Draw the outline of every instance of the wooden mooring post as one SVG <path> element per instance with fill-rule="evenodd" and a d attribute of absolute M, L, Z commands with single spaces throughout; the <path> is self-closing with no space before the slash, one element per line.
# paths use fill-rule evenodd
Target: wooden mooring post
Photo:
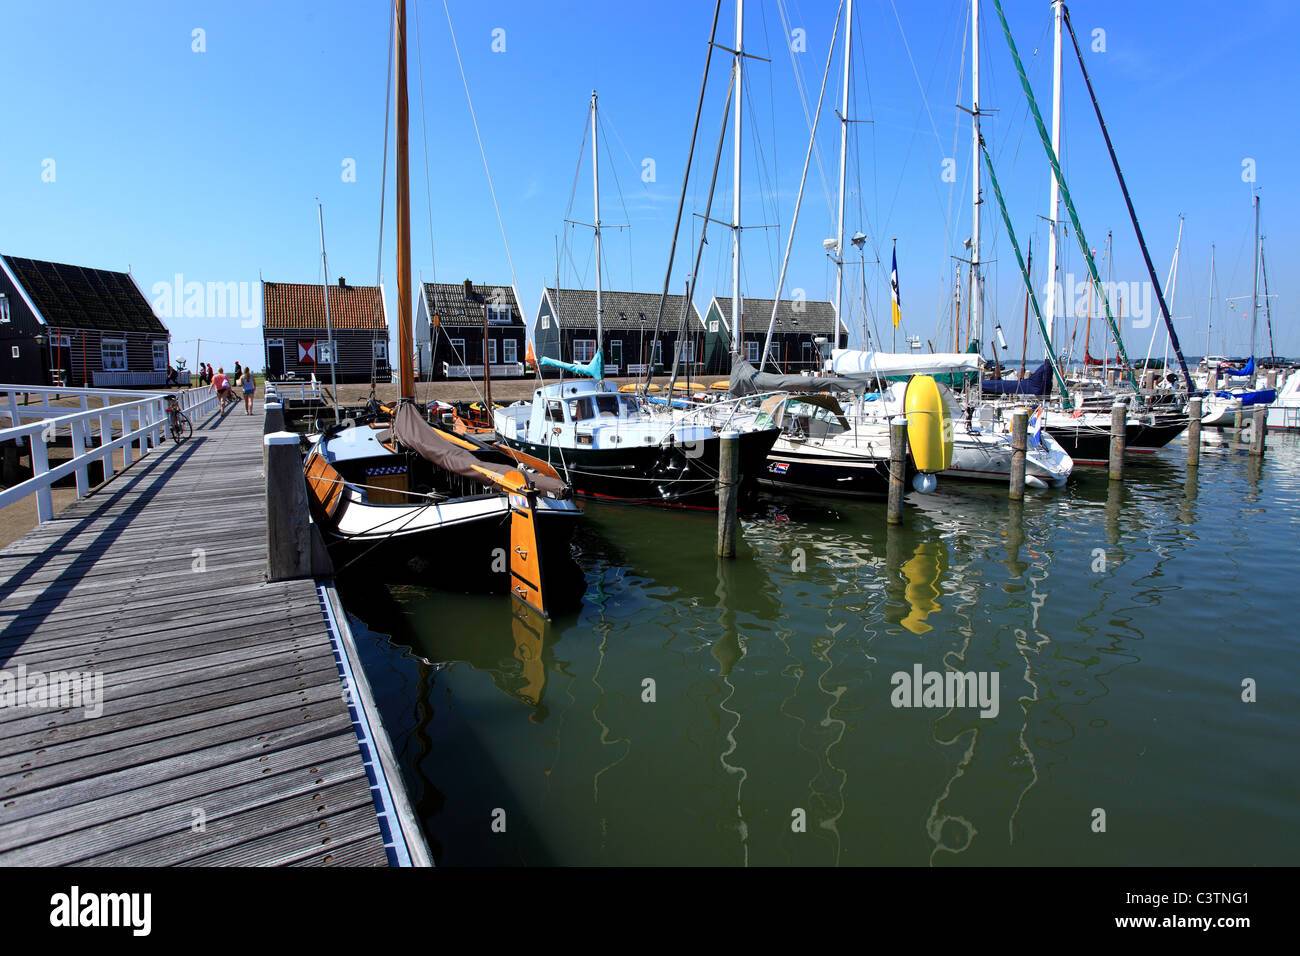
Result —
<path fill-rule="evenodd" d="M 311 576 L 311 542 L 306 491 L 299 450 L 299 435 L 281 430 L 264 436 L 267 522 L 267 576 L 269 581 L 281 581 Z"/>
<path fill-rule="evenodd" d="M 739 466 L 739 432 L 729 431 L 721 435 L 719 447 L 717 556 L 731 558 L 735 556 L 736 548 Z"/>
<path fill-rule="evenodd" d="M 887 516 L 887 523 L 892 525 L 901 524 L 906 464 L 907 440 L 907 426 L 905 418 L 898 417 L 891 420 L 890 427 L 890 465 Z"/>
<path fill-rule="evenodd" d="M 286 427 L 282 403 L 273 397 L 269 397 L 264 404 L 265 416 L 263 435 L 286 431 Z"/>
<path fill-rule="evenodd" d="M 1109 459 L 1108 475 L 1111 481 L 1122 481 L 1124 477 L 1124 459 L 1126 444 L 1126 432 L 1127 406 L 1118 402 L 1112 405 L 1111 414 Z"/>
<path fill-rule="evenodd" d="M 1251 430 L 1250 455 L 1254 457 L 1263 457 L 1265 450 L 1267 424 L 1266 417 L 1268 409 L 1260 404 L 1253 409 Z"/>
<path fill-rule="evenodd" d="M 1028 410 L 1017 407 L 1012 414 L 1012 452 L 1009 488 L 1009 497 L 1013 500 L 1020 500 L 1024 498 L 1027 443 Z"/>
<path fill-rule="evenodd" d="M 1187 456 L 1187 467 L 1192 470 L 1199 466 L 1201 438 L 1202 400 L 1198 397 L 1190 399 L 1189 406 L 1189 420 L 1187 434 L 1188 447 Z"/>

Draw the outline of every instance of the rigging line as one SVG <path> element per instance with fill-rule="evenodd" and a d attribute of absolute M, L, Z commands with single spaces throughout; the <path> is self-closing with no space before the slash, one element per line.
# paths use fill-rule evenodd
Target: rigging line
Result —
<path fill-rule="evenodd" d="M 386 95 L 385 100 L 384 141 L 381 166 L 378 243 L 376 270 L 376 286 L 381 292 L 376 298 L 377 320 L 387 328 L 387 319 L 383 314 L 382 269 L 386 196 L 386 177 L 390 123 L 391 102 L 395 81 L 393 74 L 392 60 L 395 46 L 393 34 L 395 29 L 396 13 L 396 4 L 395 0 L 391 7 L 387 48 L 387 64 L 385 76 Z M 374 367 L 372 363 L 372 378 L 374 373 Z"/>
<path fill-rule="evenodd" d="M 591 115 L 590 110 L 585 111 L 584 127 L 573 181 L 571 185 L 571 190 L 565 214 L 565 219 L 572 219 L 573 213 L 573 207 L 576 200 L 576 193 L 581 173 L 582 161 L 585 155 L 585 147 L 590 126 Z"/>
<path fill-rule="evenodd" d="M 517 277 L 502 217 L 484 147 L 458 45 L 453 27 L 447 0 L 443 0 L 444 11 L 446 16 L 458 67 L 466 94 L 472 121 L 489 186 L 511 273 L 512 286 L 517 302 L 519 298 Z"/>
<path fill-rule="evenodd" d="M 813 133 L 813 118 L 808 106 L 808 100 L 805 81 L 798 65 L 792 44 L 786 43 L 789 53 L 802 108 L 810 135 Z M 832 223 L 835 219 L 835 209 L 834 202 L 826 175 L 820 148 L 814 140 L 814 156 L 827 204 L 828 214 Z M 778 0 L 777 4 L 783 30 L 786 36 L 791 36 L 790 22 L 787 16 L 784 0 Z"/>
<path fill-rule="evenodd" d="M 903 43 L 924 103 L 936 141 L 941 153 L 943 148 L 941 138 L 939 134 L 929 105 L 924 86 L 921 81 L 904 31 L 894 1 L 890 0 L 890 5 L 895 17 Z"/>
<path fill-rule="evenodd" d="M 418 0 L 413 6 L 417 47 L 417 66 L 419 75 L 421 123 L 424 151 L 424 168 L 426 183 L 426 203 L 428 218 L 432 282 L 437 282 L 433 224 L 432 215 L 432 198 L 429 169 L 429 157 L 424 89 L 424 80 L 418 9 L 419 5 Z"/>
<path fill-rule="evenodd" d="M 766 158 L 755 124 L 750 124 L 750 133 L 761 176 L 767 178 L 769 174 Z M 772 204 L 772 217 L 775 221 L 779 238 L 780 226 L 779 203 L 775 177 L 771 177 L 773 181 Z M 775 282 L 776 273 L 772 247 L 771 230 L 764 227 L 766 249 L 769 259 L 769 266 L 772 270 L 772 278 Z M 760 206 L 766 219 L 768 212 L 766 201 L 768 197 L 768 191 L 763 189 L 760 193 Z M 751 114 L 757 113 L 752 97 L 742 82 L 742 86 Z"/>
<path fill-rule="evenodd" d="M 635 286 L 632 259 L 631 219 L 622 190 L 616 167 L 612 164 L 608 164 L 616 185 L 624 220 L 627 225 L 625 227 L 615 226 L 610 228 L 626 228 L 628 232 L 629 276 L 629 288 L 634 290 Z M 602 141 L 605 145 L 607 154 L 611 151 L 605 134 L 603 117 L 598 117 L 598 130 Z M 602 229 L 606 228 L 602 223 Z"/>

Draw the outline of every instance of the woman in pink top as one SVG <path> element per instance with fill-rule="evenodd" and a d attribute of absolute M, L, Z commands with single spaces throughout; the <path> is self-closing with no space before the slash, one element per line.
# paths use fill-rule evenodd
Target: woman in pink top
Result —
<path fill-rule="evenodd" d="M 218 367 L 217 371 L 212 380 L 212 384 L 219 398 L 220 407 L 224 412 L 230 393 L 230 384 L 223 367 Z"/>

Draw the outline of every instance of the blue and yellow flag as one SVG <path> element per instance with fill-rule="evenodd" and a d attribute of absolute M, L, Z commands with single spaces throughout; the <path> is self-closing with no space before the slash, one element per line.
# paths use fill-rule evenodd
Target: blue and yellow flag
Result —
<path fill-rule="evenodd" d="M 890 282 L 892 306 L 892 319 L 894 328 L 898 328 L 900 323 L 901 315 L 900 307 L 901 303 L 899 289 L 897 270 L 897 264 L 896 245 L 893 251 Z"/>

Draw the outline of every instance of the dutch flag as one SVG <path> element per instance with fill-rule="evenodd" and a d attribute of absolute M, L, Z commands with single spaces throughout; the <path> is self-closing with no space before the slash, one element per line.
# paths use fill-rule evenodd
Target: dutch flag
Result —
<path fill-rule="evenodd" d="M 1034 413 L 1029 420 L 1028 425 L 1031 446 L 1039 448 L 1042 444 L 1042 437 L 1043 425 L 1045 414 L 1044 406 L 1040 404 L 1036 409 Z"/>

